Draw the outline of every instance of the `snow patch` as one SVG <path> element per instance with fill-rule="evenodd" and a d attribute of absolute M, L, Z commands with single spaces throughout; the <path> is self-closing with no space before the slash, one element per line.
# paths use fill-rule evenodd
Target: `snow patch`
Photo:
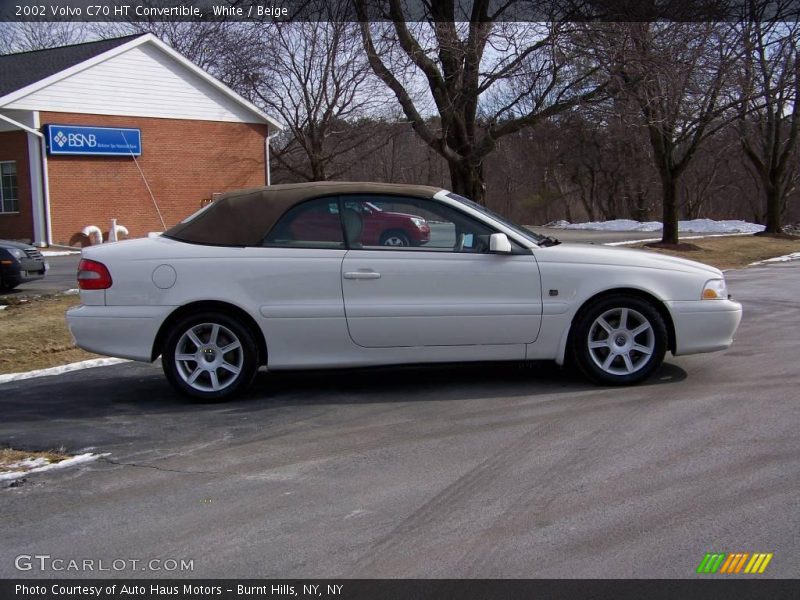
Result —
<path fill-rule="evenodd" d="M 547 226 L 560 229 L 581 230 L 657 232 L 663 229 L 662 223 L 657 221 L 642 222 L 626 219 L 618 219 L 608 221 L 594 222 L 572 223 L 563 220 L 554 222 Z M 722 220 L 718 221 L 710 219 L 695 219 L 687 221 L 679 221 L 679 232 L 694 233 L 756 233 L 764 230 L 764 226 L 740 220 Z"/>
<path fill-rule="evenodd" d="M 795 260 L 800 260 L 800 252 L 796 252 L 781 256 L 754 262 L 750 264 L 750 266 L 761 265 L 761 264 L 781 262 L 787 262 Z"/>
<path fill-rule="evenodd" d="M 725 234 L 712 234 L 688 236 L 681 236 L 679 241 L 682 242 L 686 240 L 691 240 L 720 237 L 731 237 L 749 235 L 753 235 L 749 233 L 727 233 Z M 662 238 L 651 238 L 630 240 L 615 242 L 607 242 L 603 245 L 614 246 L 620 246 L 640 244 L 645 243 L 660 242 Z"/>
<path fill-rule="evenodd" d="M 66 251 L 44 250 L 40 253 L 46 257 L 54 257 L 74 255 L 82 253 L 78 250 L 72 251 Z"/>
<path fill-rule="evenodd" d="M 0 384 L 16 381 L 48 376 L 58 375 L 74 371 L 91 368 L 107 366 L 129 362 L 131 362 L 127 359 L 113 358 L 100 358 L 71 363 L 54 367 L 23 372 L 0 375 Z"/>
<path fill-rule="evenodd" d="M 18 479 L 29 474 L 71 467 L 76 465 L 88 463 L 109 455 L 108 453 L 101 454 L 85 453 L 73 457 L 59 462 L 51 463 L 46 458 L 28 459 L 21 461 L 12 466 L 22 469 L 17 471 L 0 473 L 0 481 L 7 480 Z"/>
<path fill-rule="evenodd" d="M 80 290 L 76 288 L 72 288 L 66 290 L 61 293 L 64 295 L 78 295 L 80 292 Z"/>
<path fill-rule="evenodd" d="M 5 310 L 8 306 L 9 305 L 0 305 L 0 311 Z"/>
<path fill-rule="evenodd" d="M 35 458 L 28 458 L 12 463 L 8 464 L 8 468 L 12 469 L 16 469 L 29 470 L 50 464 L 50 462 L 47 458 L 41 457 Z"/>

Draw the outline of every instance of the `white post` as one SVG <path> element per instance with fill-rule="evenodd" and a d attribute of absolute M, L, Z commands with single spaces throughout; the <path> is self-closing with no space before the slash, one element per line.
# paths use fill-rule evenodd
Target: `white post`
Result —
<path fill-rule="evenodd" d="M 52 224 L 50 198 L 49 178 L 46 143 L 43 137 L 40 144 L 41 156 L 41 163 L 43 190 L 44 209 L 45 231 L 45 241 L 48 246 L 53 245 L 52 232 Z"/>
<path fill-rule="evenodd" d="M 114 242 L 118 241 L 117 238 L 117 221 L 114 217 L 111 220 L 111 227 L 109 231 L 108 240 L 110 242 Z"/>
<path fill-rule="evenodd" d="M 266 185 L 269 186 L 271 185 L 270 160 L 270 141 L 269 128 L 268 130 L 268 134 L 265 140 L 265 177 Z"/>
<path fill-rule="evenodd" d="M 30 175 L 33 227 L 33 245 L 41 247 L 47 245 L 46 234 L 43 181 L 42 166 L 40 158 L 40 148 L 39 144 L 44 142 L 40 138 L 28 132 L 27 134 L 28 152 L 28 160 Z"/>

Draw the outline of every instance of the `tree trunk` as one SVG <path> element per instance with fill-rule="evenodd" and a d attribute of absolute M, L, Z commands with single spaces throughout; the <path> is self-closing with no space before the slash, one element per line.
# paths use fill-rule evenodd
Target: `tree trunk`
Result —
<path fill-rule="evenodd" d="M 594 222 L 596 220 L 594 207 L 592 205 L 589 200 L 587 200 L 585 193 L 582 192 L 580 198 L 588 219 L 590 222 Z"/>
<path fill-rule="evenodd" d="M 483 177 L 483 170 L 482 165 L 474 165 L 463 162 L 448 161 L 451 180 L 451 190 L 456 193 L 480 204 L 485 204 L 485 185 Z"/>
<path fill-rule="evenodd" d="M 782 195 L 778 189 L 774 186 L 766 186 L 766 216 L 765 233 L 782 233 L 781 221 L 782 211 Z"/>
<path fill-rule="evenodd" d="M 324 161 L 318 159 L 318 155 L 309 155 L 309 160 L 311 172 L 311 177 L 310 181 L 326 181 L 327 179 Z"/>
<path fill-rule="evenodd" d="M 571 209 L 570 202 L 571 201 L 567 200 L 565 202 L 565 217 L 567 221 L 572 222 L 573 222 L 573 218 Z"/>
<path fill-rule="evenodd" d="M 645 222 L 649 220 L 646 195 L 640 186 L 635 193 L 635 207 L 634 218 L 641 222 Z"/>
<path fill-rule="evenodd" d="M 661 243 L 668 244 L 678 244 L 679 239 L 678 234 L 678 213 L 677 190 L 677 180 L 672 174 L 666 173 L 661 175 L 662 191 L 662 214 L 663 230 Z"/>

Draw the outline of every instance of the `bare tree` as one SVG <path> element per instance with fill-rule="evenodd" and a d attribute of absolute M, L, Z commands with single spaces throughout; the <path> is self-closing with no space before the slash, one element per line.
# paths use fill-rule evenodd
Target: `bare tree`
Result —
<path fill-rule="evenodd" d="M 0 23 L 0 54 L 6 54 L 46 49 L 61 46 L 75 44 L 86 41 L 90 37 L 86 23 L 72 22 L 10 22 L 8 23 Z"/>
<path fill-rule="evenodd" d="M 248 32 L 245 24 L 233 22 L 210 22 L 200 23 L 177 21 L 161 21 L 153 19 L 149 20 L 141 20 L 126 22 L 105 22 L 93 24 L 93 34 L 104 39 L 137 34 L 151 33 L 166 43 L 178 52 L 231 87 L 235 87 L 237 70 L 232 63 L 233 57 L 239 49 Z"/>
<path fill-rule="evenodd" d="M 372 152 L 386 140 L 374 134 L 376 130 L 370 127 L 354 127 L 356 120 L 372 115 L 384 106 L 382 94 L 369 85 L 373 76 L 362 50 L 357 25 L 337 18 L 332 14 L 327 19 L 292 23 L 279 22 L 260 24 L 255 46 L 250 46 L 246 57 L 237 60 L 241 88 L 256 102 L 287 125 L 287 130 L 275 140 L 275 161 L 296 180 L 324 180 L 339 177 L 350 166 L 340 159 L 346 156 L 351 163 Z"/>
<path fill-rule="evenodd" d="M 355 0 L 363 44 L 373 70 L 394 94 L 416 133 L 448 162 L 453 190 L 483 203 L 485 195 L 483 161 L 495 150 L 500 139 L 598 96 L 604 86 L 594 80 L 596 69 L 576 59 L 569 43 L 569 24 L 557 21 L 542 24 L 502 22 L 503 8 L 494 14 L 491 0 L 474 0 L 468 13 L 463 12 L 460 3 L 448 0 L 423 4 L 428 22 L 406 23 L 402 0 L 386 0 L 385 6 L 392 24 L 369 24 L 366 0 Z M 432 110 L 439 118 L 440 129 L 431 128 L 429 117 Z"/>
<path fill-rule="evenodd" d="M 735 27 L 729 23 L 665 23 L 643 22 L 638 23 L 608 24 L 604 31 L 610 34 L 602 42 L 606 60 L 618 93 L 633 99 L 639 108 L 642 122 L 648 133 L 653 158 L 661 183 L 663 232 L 662 244 L 678 244 L 679 182 L 702 143 L 730 123 L 735 114 L 731 111 L 734 106 L 727 95 L 732 69 L 736 60 Z"/>
<path fill-rule="evenodd" d="M 761 0 L 749 0 L 749 13 L 742 24 L 743 32 L 744 54 L 742 62 L 744 71 L 739 90 L 740 97 L 738 125 L 741 145 L 750 167 L 756 173 L 765 198 L 766 210 L 766 233 L 774 234 L 781 233 L 782 218 L 788 197 L 793 187 L 797 168 L 794 153 L 800 131 L 800 62 L 798 58 L 800 39 L 800 26 L 797 21 L 792 22 L 764 19 L 765 13 L 774 9 L 774 3 Z"/>

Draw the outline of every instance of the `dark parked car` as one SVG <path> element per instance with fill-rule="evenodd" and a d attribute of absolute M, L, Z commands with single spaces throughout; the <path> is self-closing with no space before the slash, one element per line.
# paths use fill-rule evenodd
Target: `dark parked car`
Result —
<path fill-rule="evenodd" d="M 10 290 L 24 282 L 43 278 L 47 272 L 48 266 L 41 253 L 38 249 L 30 245 L 6 240 L 0 240 L 0 291 Z"/>

